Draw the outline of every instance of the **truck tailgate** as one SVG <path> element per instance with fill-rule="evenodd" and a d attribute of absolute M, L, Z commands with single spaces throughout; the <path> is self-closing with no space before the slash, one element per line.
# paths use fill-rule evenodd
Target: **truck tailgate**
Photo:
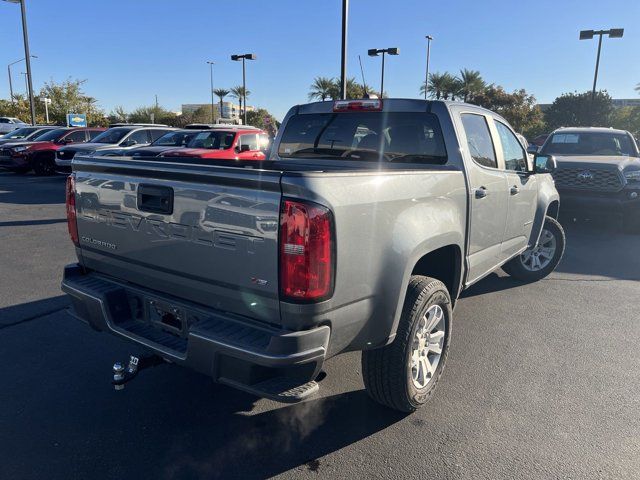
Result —
<path fill-rule="evenodd" d="M 73 167 L 76 177 L 76 204 L 81 263 L 87 268 L 169 295 L 196 302 L 205 306 L 277 324 L 280 320 L 278 296 L 278 232 L 281 172 L 214 166 L 86 157 L 75 159 Z"/>

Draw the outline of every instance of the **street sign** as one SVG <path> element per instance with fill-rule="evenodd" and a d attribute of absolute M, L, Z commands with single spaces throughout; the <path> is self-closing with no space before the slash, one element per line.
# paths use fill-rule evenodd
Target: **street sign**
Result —
<path fill-rule="evenodd" d="M 67 125 L 71 127 L 86 127 L 87 123 L 86 114 L 67 114 Z"/>

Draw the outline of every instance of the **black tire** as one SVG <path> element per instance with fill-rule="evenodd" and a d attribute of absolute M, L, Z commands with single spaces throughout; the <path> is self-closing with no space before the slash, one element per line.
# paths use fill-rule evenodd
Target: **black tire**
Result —
<path fill-rule="evenodd" d="M 395 338 L 391 344 L 374 350 L 366 350 L 362 352 L 362 369 L 364 385 L 371 398 L 377 402 L 390 408 L 404 412 L 412 412 L 421 407 L 429 398 L 441 376 L 449 351 L 452 318 L 451 299 L 446 286 L 440 281 L 429 277 L 413 276 L 410 281 Z M 425 313 L 434 305 L 439 305 L 444 315 L 444 334 L 439 361 L 425 388 L 417 388 L 412 378 L 412 369 L 411 362 L 415 335 Z"/>
<path fill-rule="evenodd" d="M 555 251 L 551 260 L 545 267 L 538 270 L 533 271 L 525 267 L 523 260 L 524 257 L 531 249 L 514 258 L 501 267 L 503 270 L 512 277 L 524 282 L 534 282 L 544 278 L 554 271 L 561 260 L 565 249 L 566 241 L 565 233 L 560 223 L 554 218 L 547 216 L 543 227 L 543 231 L 547 231 L 554 237 L 556 244 Z"/>
<path fill-rule="evenodd" d="M 33 161 L 33 169 L 35 174 L 39 176 L 49 176 L 55 174 L 55 160 L 53 156 L 46 154 L 36 156 Z"/>

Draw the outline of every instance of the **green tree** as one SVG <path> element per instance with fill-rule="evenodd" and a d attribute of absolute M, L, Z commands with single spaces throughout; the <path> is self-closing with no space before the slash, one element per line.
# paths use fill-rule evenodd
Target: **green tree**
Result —
<path fill-rule="evenodd" d="M 536 104 L 536 100 L 534 96 L 529 94 L 523 89 L 517 90 L 511 93 L 506 92 L 501 86 L 490 85 L 481 92 L 474 95 L 472 103 L 476 104 L 493 111 L 504 117 L 516 131 L 521 133 L 527 137 L 534 136 L 545 131 L 545 126 L 542 112 Z"/>
<path fill-rule="evenodd" d="M 428 95 L 432 98 L 439 100 L 442 99 L 446 100 L 455 98 L 460 89 L 460 84 L 454 76 L 447 72 L 443 73 L 434 72 L 429 75 Z M 423 83 L 420 89 L 420 92 L 423 96 L 427 86 Z"/>
<path fill-rule="evenodd" d="M 106 121 L 104 113 L 98 106 L 95 98 L 85 94 L 82 87 L 86 80 L 77 80 L 68 79 L 60 83 L 57 83 L 53 81 L 45 82 L 38 95 L 39 99 L 46 98 L 52 99 L 49 108 L 49 114 L 50 122 L 61 125 L 66 124 L 66 115 L 69 113 L 86 113 L 88 125 L 103 125 Z M 43 110 L 42 101 L 38 101 L 36 105 L 39 107 L 38 110 Z"/>
<path fill-rule="evenodd" d="M 217 88 L 219 89 L 214 89 L 214 94 L 219 97 L 220 102 L 219 117 L 223 117 L 223 98 L 231 93 L 229 90 L 222 88 Z"/>
<path fill-rule="evenodd" d="M 106 125 L 108 121 L 105 116 L 103 111 L 98 107 L 97 100 L 93 97 L 86 95 L 82 87 L 86 81 L 68 79 L 60 83 L 52 81 L 45 83 L 35 97 L 36 122 L 43 125 L 46 121 L 43 98 L 48 98 L 52 100 L 49 106 L 49 119 L 51 124 L 66 125 L 66 114 L 71 113 L 83 113 L 87 115 L 88 124 L 92 126 L 99 126 Z M 14 94 L 14 102 L 6 101 L 0 102 L 0 115 L 16 116 L 24 121 L 30 121 L 30 109 L 28 99 L 25 95 Z"/>
<path fill-rule="evenodd" d="M 468 102 L 476 95 L 484 91 L 486 85 L 479 71 L 471 70 L 465 68 L 460 71 L 460 75 L 458 78 L 460 85 L 459 94 L 461 95 L 464 102 Z"/>
<path fill-rule="evenodd" d="M 247 112 L 247 124 L 260 128 L 264 130 L 272 136 L 276 136 L 275 135 L 280 124 L 273 115 L 270 114 L 267 110 L 262 108 L 255 109 L 257 110 Z"/>
<path fill-rule="evenodd" d="M 324 101 L 332 97 L 335 92 L 335 87 L 334 80 L 328 77 L 316 77 L 314 81 L 310 87 L 310 91 L 308 95 L 309 100 L 317 99 L 323 101 Z"/>
<path fill-rule="evenodd" d="M 230 89 L 230 93 L 232 97 L 238 99 L 240 109 L 239 111 L 241 117 L 243 113 L 243 98 L 248 97 L 251 92 L 247 89 L 242 86 L 237 86 Z M 245 110 L 247 105 L 244 105 Z"/>
<path fill-rule="evenodd" d="M 631 132 L 636 138 L 640 138 L 640 107 L 622 107 L 624 108 L 615 109 L 611 115 L 610 126 Z"/>
<path fill-rule="evenodd" d="M 141 106 L 132 111 L 127 117 L 127 121 L 133 123 L 156 123 L 170 125 L 172 126 L 176 124 L 177 116 L 176 114 L 160 106 L 152 105 L 150 106 Z M 207 110 L 210 115 L 210 109 Z M 210 118 L 206 123 L 210 122 Z"/>
<path fill-rule="evenodd" d="M 605 91 L 598 91 L 593 100 L 591 91 L 582 93 L 566 93 L 556 98 L 552 104 L 545 112 L 544 116 L 549 129 L 554 129 L 561 126 L 610 126 L 610 117 L 613 111 L 613 106 L 611 96 Z"/>

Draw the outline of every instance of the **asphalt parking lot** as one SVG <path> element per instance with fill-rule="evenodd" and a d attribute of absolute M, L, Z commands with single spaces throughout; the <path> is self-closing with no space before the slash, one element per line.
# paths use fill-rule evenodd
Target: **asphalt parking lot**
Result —
<path fill-rule="evenodd" d="M 363 390 L 358 353 L 340 356 L 327 362 L 320 397 L 292 407 L 262 400 L 210 382 L 207 378 L 168 364 L 144 372 L 121 393 L 110 386 L 111 365 L 131 353 L 130 345 L 106 334 L 95 332 L 71 318 L 65 311 L 67 303 L 59 288 L 62 266 L 75 260 L 67 233 L 64 204 L 64 177 L 41 178 L 0 173 L 0 373 L 4 385 L 0 392 L 0 479 L 136 478 L 321 478 L 628 478 L 638 478 L 640 470 L 640 321 L 637 303 L 640 298 L 640 236 L 620 234 L 617 224 L 566 224 L 568 245 L 564 260 L 552 276 L 536 284 L 521 285 L 497 272 L 469 290 L 456 308 L 450 358 L 438 390 L 426 408 L 408 417 L 385 409 L 371 402 Z"/>

